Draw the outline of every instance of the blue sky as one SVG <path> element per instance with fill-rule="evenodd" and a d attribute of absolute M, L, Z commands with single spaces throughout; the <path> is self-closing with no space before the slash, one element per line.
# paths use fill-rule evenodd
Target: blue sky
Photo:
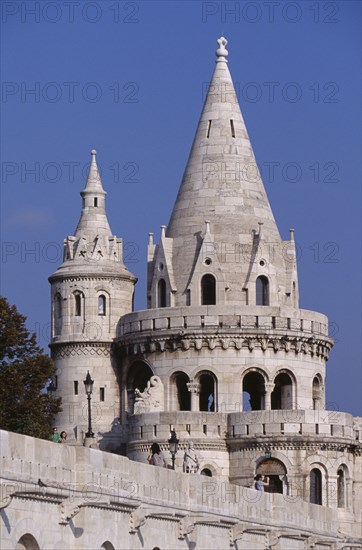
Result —
<path fill-rule="evenodd" d="M 214 67 L 216 40 L 222 33 L 228 38 L 229 64 L 249 134 L 282 238 L 288 238 L 290 227 L 294 227 L 299 251 L 299 275 L 301 307 L 327 313 L 336 343 L 327 366 L 327 399 L 329 408 L 360 414 L 361 376 L 361 226 L 361 113 L 360 109 L 361 25 L 360 2 L 191 2 L 141 1 L 21 2 L 4 0 L 1 4 L 2 14 L 1 174 L 2 230 L 1 292 L 28 317 L 28 327 L 38 333 L 43 347 L 48 344 L 50 313 L 48 277 L 60 263 L 63 238 L 74 233 L 81 209 L 80 195 L 92 147 L 97 149 L 103 184 L 108 193 L 107 212 L 113 232 L 124 238 L 126 265 L 139 279 L 136 291 L 136 308 L 145 308 L 146 248 L 148 231 L 154 231 L 158 239 L 160 225 L 167 224 L 199 118 L 206 88 Z"/>

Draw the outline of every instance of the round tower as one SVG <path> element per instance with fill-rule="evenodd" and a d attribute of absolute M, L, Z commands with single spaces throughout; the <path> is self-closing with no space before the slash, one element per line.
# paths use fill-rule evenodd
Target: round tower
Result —
<path fill-rule="evenodd" d="M 106 215 L 105 204 L 106 193 L 103 188 L 96 161 L 96 151 L 92 149 L 90 169 L 85 187 L 81 192 L 82 202 L 81 216 L 74 235 L 65 238 L 63 263 L 49 279 L 51 286 L 51 302 L 52 336 L 50 345 L 56 369 L 56 394 L 62 397 L 62 410 L 57 419 L 58 426 L 68 432 L 70 438 L 81 444 L 88 425 L 87 401 L 84 383 L 88 370 L 94 382 L 91 404 L 92 410 L 93 431 L 103 447 L 109 446 L 112 424 L 119 415 L 119 388 L 112 358 L 111 348 L 120 316 L 131 311 L 136 279 L 124 265 L 122 255 L 122 239 L 112 234 Z"/>
<path fill-rule="evenodd" d="M 216 65 L 183 178 L 168 226 L 162 226 L 159 244 L 150 233 L 148 251 L 148 310 L 130 313 L 121 318 L 117 346 L 122 357 L 120 366 L 122 422 L 129 425 L 127 453 L 131 459 L 145 461 L 151 444 L 156 441 L 167 451 L 170 432 L 176 430 L 183 451 L 191 440 L 199 454 L 200 470 L 206 475 L 219 475 L 245 486 L 252 486 L 255 473 L 269 476 L 271 491 L 304 498 L 313 502 L 351 510 L 352 480 L 356 469 L 354 456 L 356 432 L 352 415 L 325 410 L 326 361 L 333 342 L 328 335 L 328 320 L 325 315 L 299 308 L 298 279 L 293 228 L 287 240 L 281 240 L 259 172 L 227 64 L 226 40 L 222 37 L 218 41 Z M 181 469 L 183 452 L 178 452 L 175 466 Z"/>

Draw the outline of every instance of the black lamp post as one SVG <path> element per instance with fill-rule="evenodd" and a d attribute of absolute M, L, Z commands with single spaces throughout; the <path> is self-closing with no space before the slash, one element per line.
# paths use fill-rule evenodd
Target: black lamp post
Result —
<path fill-rule="evenodd" d="M 175 456 L 178 450 L 178 445 L 179 441 L 176 434 L 175 430 L 172 430 L 170 439 L 168 440 L 169 446 L 169 450 L 171 454 L 172 458 L 172 469 L 175 470 Z"/>
<path fill-rule="evenodd" d="M 86 378 L 84 381 L 86 396 L 87 394 L 88 406 L 88 431 L 85 436 L 87 438 L 93 438 L 94 434 L 92 430 L 91 411 L 91 398 L 94 381 L 91 377 L 89 371 L 88 372 Z"/>

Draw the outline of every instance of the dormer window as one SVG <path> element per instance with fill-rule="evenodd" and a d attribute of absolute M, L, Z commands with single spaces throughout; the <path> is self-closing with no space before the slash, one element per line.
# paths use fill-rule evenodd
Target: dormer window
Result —
<path fill-rule="evenodd" d="M 259 276 L 256 280 L 256 305 L 268 306 L 269 304 L 269 282 L 266 276 Z"/>
<path fill-rule="evenodd" d="M 201 282 L 201 305 L 216 305 L 216 281 L 214 276 L 210 274 L 207 274 L 202 277 Z"/>
<path fill-rule="evenodd" d="M 158 307 L 166 307 L 166 284 L 165 280 L 163 278 L 159 279 L 157 288 L 158 292 Z"/>

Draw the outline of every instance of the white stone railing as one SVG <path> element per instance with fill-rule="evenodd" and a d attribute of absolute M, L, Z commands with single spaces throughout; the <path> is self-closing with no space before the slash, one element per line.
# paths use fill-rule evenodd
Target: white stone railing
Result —
<path fill-rule="evenodd" d="M 156 438 L 160 441 L 168 441 L 171 425 L 176 431 L 179 438 L 187 441 L 192 438 L 203 439 L 214 439 L 237 438 L 241 437 L 250 438 L 257 436 L 267 436 L 300 435 L 329 437 L 344 439 L 350 439 L 351 443 L 362 435 L 353 428 L 355 423 L 351 414 L 336 411 L 316 410 L 280 410 L 235 412 L 236 406 L 229 409 L 224 408 L 218 413 L 197 412 L 193 411 L 159 412 L 129 416 L 129 440 L 149 441 Z"/>
<path fill-rule="evenodd" d="M 277 308 L 262 306 L 195 306 L 151 309 L 131 313 L 123 316 L 118 326 L 117 335 L 119 337 L 132 333 L 137 333 L 169 330 L 180 331 L 198 330 L 202 331 L 222 329 L 243 333 L 254 332 L 258 330 L 267 331 L 272 331 L 277 334 L 282 332 L 289 331 L 303 335 L 328 336 L 328 320 L 325 315 L 312 311 L 297 309 Z"/>

